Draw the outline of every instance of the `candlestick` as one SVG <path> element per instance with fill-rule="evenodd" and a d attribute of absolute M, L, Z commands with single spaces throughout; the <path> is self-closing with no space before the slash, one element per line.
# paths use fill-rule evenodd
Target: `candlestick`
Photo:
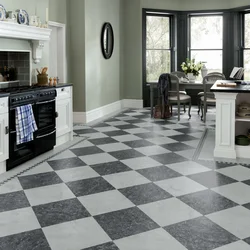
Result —
<path fill-rule="evenodd" d="M 49 17 L 49 11 L 47 7 L 46 9 L 46 22 L 48 25 Z"/>

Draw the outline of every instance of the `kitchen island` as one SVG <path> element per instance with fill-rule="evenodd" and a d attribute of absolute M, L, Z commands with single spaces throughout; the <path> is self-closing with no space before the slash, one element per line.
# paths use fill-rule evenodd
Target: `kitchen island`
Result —
<path fill-rule="evenodd" d="M 240 83 L 235 86 L 227 86 L 228 83 L 232 83 L 234 81 L 224 80 L 217 80 L 210 90 L 215 93 L 216 103 L 216 123 L 215 140 L 214 157 L 219 158 L 229 158 L 233 159 L 240 158 L 250 158 L 250 146 L 243 146 L 235 145 L 235 136 L 240 135 L 247 135 L 248 129 L 250 129 L 250 118 L 237 116 L 237 105 L 244 103 L 250 103 L 250 82 L 244 82 Z M 225 85 L 222 87 L 218 87 L 217 84 L 222 83 Z"/>

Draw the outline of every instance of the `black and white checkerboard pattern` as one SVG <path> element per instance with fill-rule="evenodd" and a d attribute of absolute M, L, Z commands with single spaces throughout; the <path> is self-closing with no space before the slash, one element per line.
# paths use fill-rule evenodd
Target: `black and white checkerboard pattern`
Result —
<path fill-rule="evenodd" d="M 148 109 L 143 110 L 128 110 L 112 118 L 93 126 L 75 126 L 75 134 L 87 136 L 89 138 L 49 160 L 0 186 L 0 249 L 7 250 L 119 250 L 186 250 L 250 250 L 250 168 L 236 164 L 199 161 L 193 161 L 193 156 L 205 128 L 210 126 L 214 127 L 214 116 L 205 124 L 201 122 L 195 111 L 190 121 L 185 114 L 178 123 L 176 117 L 166 120 L 152 120 Z"/>

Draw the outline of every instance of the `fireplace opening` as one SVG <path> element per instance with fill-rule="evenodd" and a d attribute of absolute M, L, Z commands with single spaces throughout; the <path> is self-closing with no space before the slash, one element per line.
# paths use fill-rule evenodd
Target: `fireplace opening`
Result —
<path fill-rule="evenodd" d="M 6 88 L 6 85 L 11 86 L 23 86 L 30 85 L 31 77 L 30 55 L 30 52 L 26 51 L 0 51 L 0 89 L 3 84 Z"/>

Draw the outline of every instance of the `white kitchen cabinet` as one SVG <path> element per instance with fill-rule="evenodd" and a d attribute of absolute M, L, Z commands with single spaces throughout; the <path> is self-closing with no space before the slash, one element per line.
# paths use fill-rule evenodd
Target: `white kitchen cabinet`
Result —
<path fill-rule="evenodd" d="M 3 97 L 5 98 L 0 98 L 0 174 L 6 172 L 6 160 L 8 159 L 9 155 L 9 140 L 8 129 L 9 125 L 8 112 L 8 97 Z"/>
<path fill-rule="evenodd" d="M 68 87 L 63 87 L 57 88 L 56 107 L 56 112 L 58 113 L 58 117 L 56 119 L 56 146 L 60 145 L 64 143 L 73 139 L 73 120 L 72 99 L 72 87 L 70 86 L 66 86 Z"/>

